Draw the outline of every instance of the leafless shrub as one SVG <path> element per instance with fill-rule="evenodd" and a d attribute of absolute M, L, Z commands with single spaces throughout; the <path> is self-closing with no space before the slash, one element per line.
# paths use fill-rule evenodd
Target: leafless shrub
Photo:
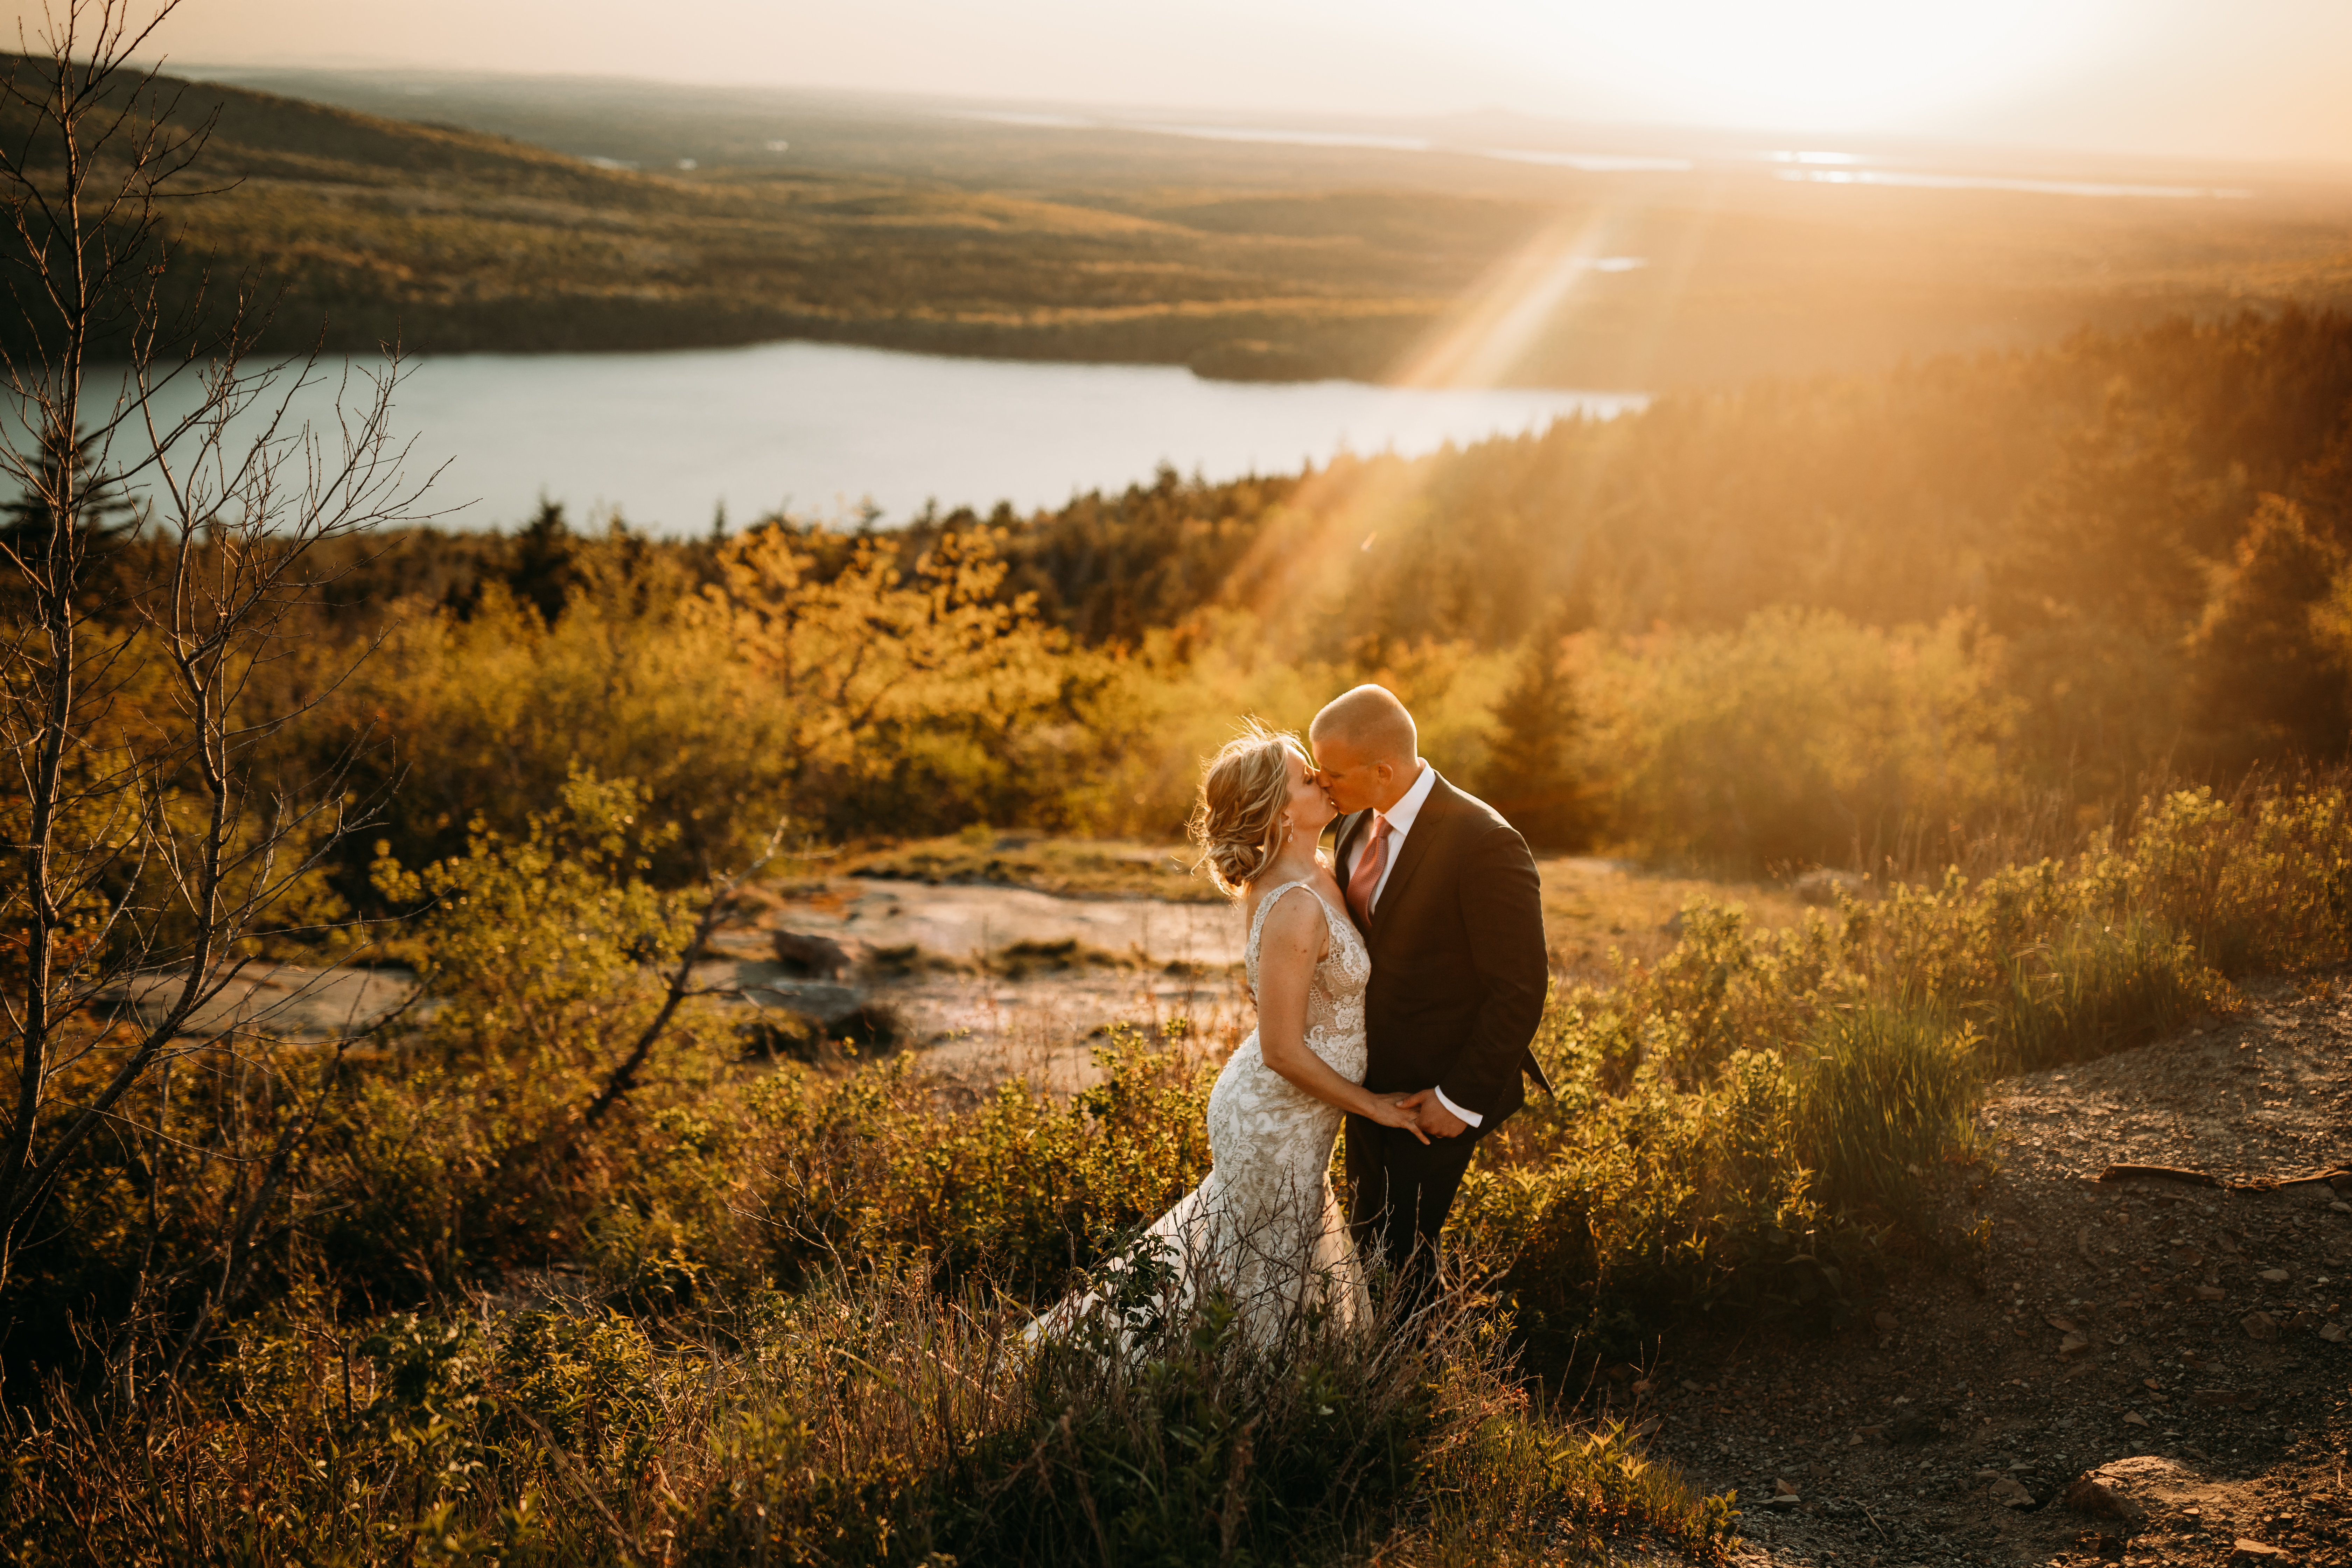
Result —
<path fill-rule="evenodd" d="M 182 124 L 167 84 L 130 64 L 176 5 L 142 16 L 120 0 L 60 0 L 0 79 L 0 257 L 14 317 L 0 350 L 0 384 L 9 402 L 0 468 L 21 492 L 0 532 L 0 734 L 7 859 L 0 877 L 0 990 L 14 1087 L 0 1125 L 0 1287 L 6 1284 L 42 1214 L 102 1133 L 167 1160 L 161 1094 L 132 1095 L 177 1060 L 225 1074 L 274 1071 L 271 1009 L 226 1005 L 262 932 L 320 935 L 339 906 L 321 893 L 327 855 L 370 811 L 345 788 L 351 751 L 305 773 L 286 768 L 272 742 L 329 696 L 345 670 L 291 682 L 260 679 L 303 651 L 301 631 L 334 572 L 324 546 L 415 515 L 426 483 L 406 480 L 390 416 L 400 362 L 356 371 L 310 356 L 263 363 L 250 357 L 269 310 L 242 286 L 176 287 L 194 265 L 174 252 L 172 204 L 197 196 L 209 120 Z M 261 1147 L 241 1134 L 203 1152 L 252 1171 L 219 1237 L 205 1315 L 238 1289 L 241 1260 L 330 1080 L 320 1079 Z"/>

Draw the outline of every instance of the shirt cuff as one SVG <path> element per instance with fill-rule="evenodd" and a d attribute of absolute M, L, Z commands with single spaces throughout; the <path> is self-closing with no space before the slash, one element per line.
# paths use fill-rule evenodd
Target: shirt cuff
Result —
<path fill-rule="evenodd" d="M 1446 1096 L 1442 1088 L 1432 1087 L 1441 1106 L 1474 1129 L 1483 1124 L 1483 1117 L 1478 1113 L 1465 1109 L 1458 1105 Z"/>

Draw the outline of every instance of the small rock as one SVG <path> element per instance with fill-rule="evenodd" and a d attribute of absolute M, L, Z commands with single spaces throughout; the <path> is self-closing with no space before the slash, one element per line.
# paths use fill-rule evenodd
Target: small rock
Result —
<path fill-rule="evenodd" d="M 1895 1315 L 1888 1311 L 1879 1310 L 1874 1315 L 1874 1323 L 1880 1331 L 1891 1333 L 1896 1331 L 1899 1326 L 1899 1321 Z"/>
<path fill-rule="evenodd" d="M 2074 1333 L 2076 1330 L 2076 1324 L 2063 1316 L 2053 1313 L 2046 1316 L 2045 1321 L 2049 1325 L 2063 1333 Z"/>
<path fill-rule="evenodd" d="M 2030 1509 L 2037 1504 L 2032 1493 L 2013 1478 L 2005 1477 L 1994 1482 L 1989 1489 L 1989 1494 L 1993 1500 L 2011 1509 Z"/>
<path fill-rule="evenodd" d="M 2217 1301 L 2224 1299 L 2226 1292 L 2217 1286 L 2200 1284 L 2194 1287 L 2194 1295 L 2199 1300 Z"/>
<path fill-rule="evenodd" d="M 2080 1331 L 2068 1331 L 2063 1338 L 2058 1349 L 2058 1354 L 2063 1357 L 2075 1355 L 2090 1347 L 2090 1340 Z"/>
<path fill-rule="evenodd" d="M 2279 1330 L 2276 1321 L 2268 1313 L 2257 1310 L 2247 1315 L 2241 1320 L 2242 1326 L 2250 1337 L 2258 1341 L 2273 1341 L 2278 1337 Z"/>
<path fill-rule="evenodd" d="M 2074 1511 L 2100 1518 L 2123 1520 L 2128 1522 L 2139 1522 L 2145 1519 L 2145 1510 L 2127 1496 L 2098 1479 L 2095 1473 L 2084 1473 L 2071 1484 L 2064 1497 L 2065 1506 Z"/>
<path fill-rule="evenodd" d="M 2126 1412 L 2122 1418 L 2124 1422 L 2145 1427 L 2150 1425 L 2146 1416 L 2137 1412 Z"/>
<path fill-rule="evenodd" d="M 2273 1268 L 2262 1271 L 2259 1278 L 2267 1283 L 2281 1284 L 2288 1282 L 2290 1276 L 2288 1271 L 2283 1268 Z"/>
<path fill-rule="evenodd" d="M 1935 1416 L 1923 1411 L 1906 1411 L 1887 1426 L 1887 1435 L 1892 1442 L 1913 1445 L 1927 1442 L 1940 1435 L 1941 1427 Z"/>
<path fill-rule="evenodd" d="M 2336 1321 L 2330 1321 L 2321 1325 L 2318 1331 L 2319 1337 L 2329 1342 L 2340 1342 L 2346 1338 L 2346 1331 L 2342 1323 Z"/>
<path fill-rule="evenodd" d="M 2331 1213 L 2352 1215 L 2352 1203 L 2347 1203 L 2339 1200 L 2331 1202 L 2328 1206 Z"/>
<path fill-rule="evenodd" d="M 2281 1548 L 2245 1538 L 2236 1538 L 2230 1561 L 2234 1564 L 2270 1563 L 2282 1563 L 2289 1560 L 2289 1553 Z"/>
<path fill-rule="evenodd" d="M 1799 1489 L 1794 1483 L 1784 1478 L 1776 1478 L 1774 1484 L 1775 1496 L 1792 1498 L 1799 1496 Z"/>
<path fill-rule="evenodd" d="M 772 934 L 772 944 L 777 962 L 789 971 L 801 975 L 831 980 L 856 965 L 859 956 L 842 943 L 822 935 L 776 929 Z"/>
<path fill-rule="evenodd" d="M 1822 868 L 1802 874 L 1794 879 L 1791 889 L 1802 903 L 1822 906 L 1835 905 L 1843 896 L 1860 900 L 1868 898 L 1870 884 L 1866 878 L 1849 871 Z"/>

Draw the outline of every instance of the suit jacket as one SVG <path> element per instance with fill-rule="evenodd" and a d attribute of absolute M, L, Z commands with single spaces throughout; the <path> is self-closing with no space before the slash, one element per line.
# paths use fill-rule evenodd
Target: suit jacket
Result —
<path fill-rule="evenodd" d="M 1369 1063 L 1364 1088 L 1378 1093 L 1414 1091 L 1435 1084 L 1456 1104 L 1479 1113 L 1487 1130 L 1524 1103 L 1523 1073 L 1549 1089 L 1529 1047 L 1544 1009 L 1549 976 L 1537 869 L 1522 837 L 1498 813 L 1439 777 L 1403 842 L 1368 924 L 1362 926 L 1373 963 L 1366 1001 Z M 1373 814 L 1366 810 L 1341 820 L 1337 841 L 1340 882 Z"/>

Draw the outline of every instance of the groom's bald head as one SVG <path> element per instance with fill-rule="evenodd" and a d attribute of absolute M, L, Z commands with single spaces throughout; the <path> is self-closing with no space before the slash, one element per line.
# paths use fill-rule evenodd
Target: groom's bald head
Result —
<path fill-rule="evenodd" d="M 1393 694 L 1379 685 L 1365 684 L 1343 693 L 1323 708 L 1311 723 L 1309 736 L 1325 787 L 1343 812 L 1392 805 L 1417 776 L 1417 731 L 1410 712 Z"/>
<path fill-rule="evenodd" d="M 1340 694 L 1320 710 L 1310 724 L 1309 740 L 1318 747 L 1335 742 L 1368 760 L 1408 763 L 1417 753 L 1417 729 L 1408 710 L 1391 692 L 1376 684 L 1363 684 Z"/>

